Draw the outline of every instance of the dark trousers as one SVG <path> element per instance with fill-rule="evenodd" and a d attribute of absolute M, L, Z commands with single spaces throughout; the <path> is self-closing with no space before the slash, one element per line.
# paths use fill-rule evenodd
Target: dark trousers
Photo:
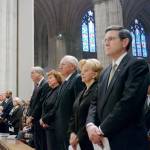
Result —
<path fill-rule="evenodd" d="M 61 122 L 59 118 L 56 123 L 56 136 L 58 148 L 58 150 L 68 150 L 69 142 L 69 137 L 68 136 L 66 127 L 64 127 L 64 123 L 65 124 L 62 120 Z M 63 127 L 62 125 L 63 123 Z"/>
<path fill-rule="evenodd" d="M 57 145 L 58 143 L 57 147 L 58 145 L 58 150 L 68 150 L 69 144 L 66 140 L 61 140 L 61 141 L 57 139 Z"/>
<path fill-rule="evenodd" d="M 85 137 L 81 137 L 83 138 L 79 140 L 79 143 L 81 150 L 94 150 L 93 145 L 90 141 L 88 137 L 89 136 L 83 136 Z"/>
<path fill-rule="evenodd" d="M 46 141 L 45 130 L 40 126 L 39 121 L 34 121 L 33 126 L 33 137 L 35 148 L 37 150 L 46 150 Z"/>
<path fill-rule="evenodd" d="M 61 136 L 59 136 L 59 133 L 58 135 L 56 131 L 56 137 L 58 146 L 57 144 L 58 148 L 58 150 L 68 150 L 69 143 L 67 139 Z"/>
<path fill-rule="evenodd" d="M 0 121 L 0 133 L 9 133 L 9 129 L 8 122 L 6 122 Z"/>
<path fill-rule="evenodd" d="M 46 136 L 47 148 L 46 150 L 58 150 L 57 146 L 56 137 L 55 130 L 53 129 L 46 129 L 45 132 Z"/>

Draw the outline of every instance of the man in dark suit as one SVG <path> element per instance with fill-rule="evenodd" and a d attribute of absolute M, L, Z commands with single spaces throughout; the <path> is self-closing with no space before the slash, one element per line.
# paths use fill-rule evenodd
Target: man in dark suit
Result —
<path fill-rule="evenodd" d="M 8 90 L 7 90 L 5 94 L 5 98 L 6 97 L 3 103 L 3 118 L 4 118 L 8 119 L 9 115 L 10 112 L 13 107 L 12 96 L 12 91 Z"/>
<path fill-rule="evenodd" d="M 91 141 L 96 144 L 102 144 L 103 138 L 108 137 L 111 149 L 112 150 L 148 150 L 148 144 L 146 135 L 146 131 L 144 127 L 143 114 L 144 104 L 146 99 L 148 83 L 148 66 L 143 59 L 138 59 L 131 56 L 127 53 L 132 42 L 132 38 L 130 32 L 124 28 L 120 26 L 111 26 L 106 29 L 105 33 L 104 44 L 105 48 L 105 52 L 112 60 L 112 65 L 106 68 L 102 74 L 99 80 L 98 87 L 98 94 L 96 99 L 92 101 L 89 111 L 86 125 L 88 134 Z"/>
<path fill-rule="evenodd" d="M 68 150 L 69 140 L 69 135 L 67 134 L 68 126 L 71 114 L 72 114 L 72 107 L 76 97 L 77 97 L 78 93 L 83 89 L 84 85 L 81 80 L 81 78 L 79 74 L 77 73 L 78 65 L 78 61 L 75 57 L 68 55 L 67 55 L 63 57 L 60 62 L 60 71 L 62 74 L 65 80 L 64 81 L 60 87 L 59 91 L 58 92 L 57 100 L 58 104 L 58 108 L 56 114 L 56 133 L 58 145 L 58 150 Z"/>
<path fill-rule="evenodd" d="M 1 105 L 3 109 L 0 120 L 0 132 L 7 133 L 9 132 L 8 122 L 9 116 L 9 114 L 12 108 L 13 108 L 12 95 L 12 91 L 8 90 L 4 93 L 3 94 L 3 103 L 2 101 Z"/>
<path fill-rule="evenodd" d="M 42 68 L 40 67 L 33 67 L 31 71 L 31 77 L 33 81 L 35 86 L 30 102 L 28 113 L 27 112 L 28 116 L 27 121 L 26 121 L 28 125 L 33 125 L 33 137 L 34 143 L 36 150 L 46 150 L 45 138 L 45 134 L 44 130 L 40 125 L 39 121 L 41 117 L 42 111 L 42 104 L 46 97 L 46 96 L 50 89 L 48 84 L 46 80 L 44 78 L 44 72 Z"/>
<path fill-rule="evenodd" d="M 145 105 L 145 119 L 146 127 L 149 135 L 150 133 L 150 78 L 149 80 L 149 84 L 147 93 L 147 97 Z"/>

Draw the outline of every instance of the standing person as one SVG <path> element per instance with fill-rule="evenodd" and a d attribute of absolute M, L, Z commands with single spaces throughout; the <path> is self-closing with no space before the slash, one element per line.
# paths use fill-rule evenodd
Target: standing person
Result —
<path fill-rule="evenodd" d="M 58 90 L 62 82 L 62 78 L 60 72 L 53 70 L 49 72 L 48 73 L 48 83 L 51 88 L 50 92 L 48 93 L 44 102 L 43 101 L 42 110 L 42 115 L 40 120 L 40 124 L 45 130 L 46 136 L 47 146 L 46 150 L 57 150 L 56 136 L 55 129 L 56 128 L 55 125 L 56 112 L 57 106 L 56 95 L 57 97 Z"/>
<path fill-rule="evenodd" d="M 148 88 L 147 93 L 147 97 L 145 105 L 145 122 L 148 133 L 149 134 L 150 134 L 150 82 Z M 149 136 L 150 136 L 150 135 L 149 135 Z"/>
<path fill-rule="evenodd" d="M 143 59 L 138 59 L 129 55 L 127 53 L 132 42 L 132 36 L 128 30 L 120 26 L 111 26 L 106 29 L 105 34 L 104 42 L 105 50 L 106 55 L 112 59 L 112 65 L 111 65 L 105 69 L 99 80 L 98 87 L 98 98 L 92 101 L 89 111 L 87 121 L 87 130 L 90 140 L 94 143 L 98 144 L 102 144 L 103 138 L 108 137 L 110 145 L 111 150 L 148 150 L 148 144 L 146 135 L 146 131 L 144 127 L 143 114 L 144 104 L 146 99 L 148 83 L 148 72 L 149 74 L 148 66 Z M 99 122 L 97 125 L 95 121 Z"/>
<path fill-rule="evenodd" d="M 60 71 L 64 78 L 64 81 L 61 86 L 58 92 L 57 100 L 58 102 L 58 106 L 56 114 L 56 133 L 58 145 L 58 149 L 61 150 L 68 150 L 69 140 L 68 134 L 67 133 L 69 120 L 72 113 L 72 107 L 76 97 L 77 97 L 78 93 L 82 90 L 84 86 L 81 80 L 80 74 L 77 72 L 78 66 L 78 60 L 73 56 L 67 55 L 63 57 L 60 62 Z"/>
<path fill-rule="evenodd" d="M 4 119 L 8 119 L 9 118 L 9 114 L 11 110 L 13 108 L 13 104 L 12 100 L 13 102 L 12 95 L 12 91 L 8 90 L 5 92 L 5 99 L 3 103 L 3 117 Z"/>
<path fill-rule="evenodd" d="M 96 96 L 97 86 L 97 80 L 99 77 L 99 75 L 102 70 L 102 66 L 98 60 L 96 59 L 89 59 L 85 60 L 81 60 L 79 63 L 81 67 L 81 74 L 82 82 L 84 82 L 86 86 L 80 93 L 76 99 L 74 104 L 73 107 L 73 114 L 71 118 L 69 129 L 70 135 L 70 144 L 74 150 L 76 150 L 77 146 L 78 142 L 79 143 L 81 150 L 94 150 L 93 146 L 89 139 L 86 131 L 86 127 L 85 125 L 89 107 L 92 99 L 96 99 L 97 95 Z"/>
<path fill-rule="evenodd" d="M 10 103 L 6 103 L 6 93 L 0 93 L 0 132 L 3 133 L 8 133 L 9 131 L 8 123 L 9 113 L 11 110 L 13 106 L 14 105 Z"/>
<path fill-rule="evenodd" d="M 46 80 L 44 78 L 44 71 L 41 67 L 35 66 L 37 67 L 33 67 L 31 71 L 31 77 L 33 81 L 35 86 L 30 102 L 28 113 L 27 112 L 28 116 L 26 122 L 29 125 L 33 124 L 33 137 L 34 143 L 36 150 L 46 150 L 45 136 L 45 132 L 43 128 L 41 127 L 39 122 L 41 117 L 42 111 L 42 104 L 45 99 L 46 96 L 50 89 L 48 84 Z"/>

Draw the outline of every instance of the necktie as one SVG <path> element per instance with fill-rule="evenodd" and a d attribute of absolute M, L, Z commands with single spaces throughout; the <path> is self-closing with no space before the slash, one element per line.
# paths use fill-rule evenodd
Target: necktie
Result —
<path fill-rule="evenodd" d="M 113 64 L 112 67 L 109 77 L 108 85 L 108 87 L 113 77 L 117 67 L 117 64 Z"/>

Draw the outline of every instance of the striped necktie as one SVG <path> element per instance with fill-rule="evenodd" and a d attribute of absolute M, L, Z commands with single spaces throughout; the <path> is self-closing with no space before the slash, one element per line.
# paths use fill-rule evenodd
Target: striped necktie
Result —
<path fill-rule="evenodd" d="M 117 64 L 113 64 L 112 67 L 109 77 L 108 85 L 108 87 L 112 79 L 117 68 Z"/>

